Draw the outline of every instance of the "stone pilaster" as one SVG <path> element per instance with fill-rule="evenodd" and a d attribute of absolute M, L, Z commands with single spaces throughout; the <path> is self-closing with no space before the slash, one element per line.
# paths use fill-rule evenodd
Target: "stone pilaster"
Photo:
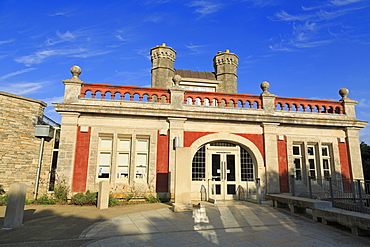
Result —
<path fill-rule="evenodd" d="M 159 88 L 172 88 L 172 79 L 175 74 L 174 64 L 176 57 L 176 51 L 170 47 L 168 47 L 163 42 L 162 46 L 157 46 L 151 49 L 150 53 L 151 57 L 152 65 L 152 87 Z"/>
<path fill-rule="evenodd" d="M 362 128 L 351 127 L 347 127 L 346 130 L 347 145 L 350 163 L 351 164 L 352 174 L 353 179 L 362 179 L 364 178 L 362 166 L 361 154 L 360 147 L 358 131 Z"/>
<path fill-rule="evenodd" d="M 267 193 L 280 193 L 279 176 L 279 171 L 278 166 L 279 162 L 278 158 L 277 135 L 277 131 L 278 123 L 262 123 L 264 139 L 265 163 L 266 165 L 266 185 Z"/>
<path fill-rule="evenodd" d="M 170 175 L 169 182 L 169 190 L 171 194 L 172 199 L 174 195 L 175 182 L 176 170 L 175 166 L 176 156 L 176 152 L 174 146 L 174 142 L 175 138 L 179 138 L 179 147 L 183 147 L 184 137 L 184 124 L 187 119 L 185 118 L 168 118 L 167 120 L 169 123 L 169 131 L 170 129 L 169 138 L 169 171 Z"/>
<path fill-rule="evenodd" d="M 174 211 L 177 212 L 187 210 L 191 210 L 191 189 L 190 191 L 191 185 L 191 168 L 190 170 L 191 162 L 191 147 L 177 147 L 175 153 L 176 154 L 175 165 L 176 172 L 175 177 L 175 196 Z"/>
<path fill-rule="evenodd" d="M 72 189 L 73 169 L 75 156 L 77 133 L 78 119 L 81 113 L 67 112 L 58 112 L 62 117 L 61 131 L 60 138 L 60 146 L 58 156 L 57 170 L 58 180 L 65 180 L 68 186 Z"/>
<path fill-rule="evenodd" d="M 344 111 L 346 115 L 349 119 L 357 119 L 356 116 L 355 105 L 359 102 L 346 98 L 342 100 L 343 108 L 344 106 Z"/>
<path fill-rule="evenodd" d="M 220 52 L 216 54 L 213 60 L 214 62 L 214 67 L 216 75 L 216 79 L 220 81 L 222 81 L 223 82 L 219 84 L 217 88 L 217 92 L 233 93 L 237 93 L 237 73 L 238 59 L 239 59 L 237 55 L 233 53 L 230 53 L 228 49 L 224 52 Z"/>

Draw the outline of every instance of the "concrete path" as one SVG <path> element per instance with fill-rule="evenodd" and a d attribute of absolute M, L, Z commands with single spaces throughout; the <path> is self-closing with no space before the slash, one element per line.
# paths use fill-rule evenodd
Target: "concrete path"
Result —
<path fill-rule="evenodd" d="M 90 240 L 80 245 L 91 247 L 108 246 L 196 246 L 285 246 L 357 246 L 370 246 L 370 237 L 359 237 L 352 235 L 348 232 L 316 222 L 302 216 L 292 214 L 282 210 L 273 208 L 268 205 L 257 205 L 252 203 L 236 201 L 238 202 L 219 202 L 215 205 L 202 202 L 201 208 L 194 208 L 193 212 L 174 213 L 168 208 L 159 209 L 119 216 L 93 225 L 88 228 L 80 235 L 80 239 Z"/>

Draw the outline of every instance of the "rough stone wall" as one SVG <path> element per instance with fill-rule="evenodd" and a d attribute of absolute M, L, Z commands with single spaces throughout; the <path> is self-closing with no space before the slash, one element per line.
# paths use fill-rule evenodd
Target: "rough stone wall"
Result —
<path fill-rule="evenodd" d="M 41 140 L 35 137 L 35 125 L 37 122 L 37 117 L 42 117 L 46 105 L 44 102 L 2 92 L 0 92 L 0 184 L 4 186 L 5 191 L 9 190 L 10 184 L 15 183 L 23 183 L 27 185 L 27 198 L 32 198 L 36 176 L 37 166 Z M 43 161 L 40 179 L 39 195 L 47 192 L 47 186 L 49 178 L 49 169 L 51 162 L 52 149 L 53 141 L 45 142 Z"/>

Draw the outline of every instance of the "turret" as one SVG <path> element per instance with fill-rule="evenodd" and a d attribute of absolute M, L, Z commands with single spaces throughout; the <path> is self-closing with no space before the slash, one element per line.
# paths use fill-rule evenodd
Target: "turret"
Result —
<path fill-rule="evenodd" d="M 237 93 L 237 75 L 238 57 L 235 53 L 230 53 L 228 49 L 224 52 L 219 52 L 215 56 L 213 60 L 214 62 L 214 67 L 216 75 L 216 79 L 223 82 L 218 85 L 218 87 L 217 91 L 220 92 L 233 93 Z"/>
<path fill-rule="evenodd" d="M 176 57 L 176 51 L 170 47 L 167 47 L 164 42 L 161 46 L 157 46 L 151 49 L 150 54 L 151 55 L 152 67 L 151 74 L 152 72 L 152 87 L 159 88 L 171 88 L 173 84 L 172 79 L 175 74 L 174 64 Z"/>

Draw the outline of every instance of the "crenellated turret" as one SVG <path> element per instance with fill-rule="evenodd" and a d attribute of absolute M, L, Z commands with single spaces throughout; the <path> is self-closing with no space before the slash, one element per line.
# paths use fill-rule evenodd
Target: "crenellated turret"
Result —
<path fill-rule="evenodd" d="M 233 53 L 230 53 L 228 49 L 224 52 L 219 52 L 215 56 L 213 60 L 214 62 L 214 67 L 216 75 L 216 79 L 223 82 L 218 85 L 218 87 L 217 92 L 237 93 L 237 73 L 238 59 L 239 59 L 237 55 Z"/>
<path fill-rule="evenodd" d="M 157 46 L 151 49 L 150 53 L 151 57 L 152 65 L 152 87 L 159 88 L 170 88 L 173 84 L 172 79 L 175 74 L 174 64 L 176 57 L 176 51 L 170 47 L 167 47 L 164 42 L 161 46 Z"/>

